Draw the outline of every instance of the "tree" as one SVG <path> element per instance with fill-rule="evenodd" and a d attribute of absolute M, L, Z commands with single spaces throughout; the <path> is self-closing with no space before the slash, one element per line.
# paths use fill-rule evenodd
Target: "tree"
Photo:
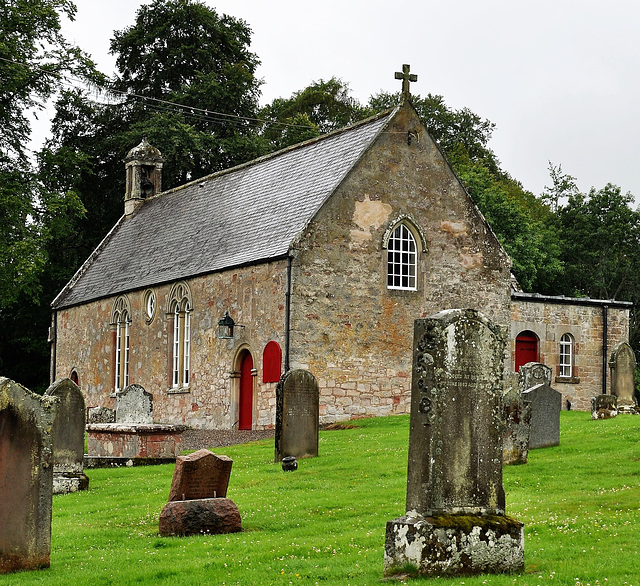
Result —
<path fill-rule="evenodd" d="M 549 160 L 548 167 L 552 184 L 551 186 L 545 186 L 540 199 L 547 204 L 553 213 L 557 212 L 561 204 L 564 204 L 568 198 L 577 194 L 578 190 L 575 177 L 564 173 L 560 164 L 555 167 Z"/>

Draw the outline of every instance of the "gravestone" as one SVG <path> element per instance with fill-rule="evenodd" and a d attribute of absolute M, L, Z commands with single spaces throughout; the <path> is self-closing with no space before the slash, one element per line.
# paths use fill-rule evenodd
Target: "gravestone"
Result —
<path fill-rule="evenodd" d="M 593 420 L 602 419 L 608 419 L 618 416 L 617 397 L 614 395 L 606 395 L 602 394 L 591 398 L 591 414 Z"/>
<path fill-rule="evenodd" d="M 117 394 L 116 401 L 116 423 L 139 424 L 153 424 L 153 410 L 152 395 L 141 386 L 136 384 L 128 385 L 122 392 Z"/>
<path fill-rule="evenodd" d="M 415 321 L 406 514 L 387 523 L 385 546 L 385 574 L 392 574 L 399 566 L 414 565 L 422 575 L 459 575 L 518 571 L 524 568 L 524 537 L 523 524 L 505 515 L 505 500 L 502 482 L 502 386 L 504 338 L 499 328 L 474 309 L 442 311 L 431 318 Z"/>
<path fill-rule="evenodd" d="M 54 397 L 37 395 L 7 378 L 0 378 L 0 574 L 49 567 L 50 563 L 53 467 L 53 443 L 52 432 L 59 400 Z"/>
<path fill-rule="evenodd" d="M 53 457 L 54 465 L 53 494 L 63 494 L 87 489 L 90 482 L 83 469 L 85 429 L 85 400 L 80 388 L 67 377 L 56 381 L 45 391 L 45 395 L 56 397 L 60 400 L 53 429 L 53 444 L 54 448 Z"/>
<path fill-rule="evenodd" d="M 531 425 L 529 445 L 529 449 L 533 449 L 558 445 L 560 441 L 560 413 L 562 405 L 562 394 L 550 386 L 552 369 L 541 363 L 529 363 L 520 368 L 519 388 L 524 389 L 522 393 L 524 400 L 529 401 L 531 405 Z"/>
<path fill-rule="evenodd" d="M 510 465 L 523 464 L 527 463 L 529 447 L 531 418 L 531 406 L 529 402 L 525 401 L 519 389 L 512 388 L 504 396 L 504 421 L 505 425 L 503 441 L 503 465 Z"/>
<path fill-rule="evenodd" d="M 115 411 L 116 410 L 101 406 L 93 407 L 88 409 L 88 424 L 115 423 Z"/>
<path fill-rule="evenodd" d="M 178 456 L 170 490 L 169 501 L 209 498 L 226 497 L 233 461 L 225 455 L 219 456 L 208 450 L 202 449 L 186 456 Z"/>
<path fill-rule="evenodd" d="M 314 457 L 318 455 L 319 432 L 319 391 L 316 379 L 310 372 L 303 370 L 294 370 L 286 373 L 276 385 L 276 420 L 275 443 L 275 461 L 280 462 L 284 456 L 292 456 L 299 458 Z"/>
<path fill-rule="evenodd" d="M 177 458 L 169 496 L 169 501 L 162 510 L 159 521 L 159 533 L 163 536 L 183 536 L 206 533 L 211 534 L 221 534 L 241 531 L 241 518 L 237 507 L 233 501 L 226 496 L 233 461 L 225 456 L 217 456 L 205 448 L 186 456 L 181 456 Z"/>
<path fill-rule="evenodd" d="M 611 373 L 611 394 L 617 397 L 617 405 L 624 410 L 629 407 L 633 408 L 636 404 L 635 397 L 635 370 L 636 362 L 634 353 L 630 345 L 624 341 L 615 346 L 611 353 L 609 361 L 609 365 Z"/>

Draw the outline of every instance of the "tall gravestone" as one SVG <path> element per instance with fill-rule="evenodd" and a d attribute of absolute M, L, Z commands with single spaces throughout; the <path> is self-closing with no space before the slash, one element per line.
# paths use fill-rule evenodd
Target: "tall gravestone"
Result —
<path fill-rule="evenodd" d="M 0 378 L 0 574 L 49 567 L 50 563 L 53 467 L 53 444 L 52 433 L 58 400 L 54 397 L 40 397 L 7 378 Z"/>
<path fill-rule="evenodd" d="M 502 482 L 502 383 L 504 340 L 499 328 L 474 309 L 445 311 L 415 323 L 406 515 L 387 523 L 385 546 L 385 573 L 392 573 L 397 566 L 414 565 L 423 575 L 458 575 L 520 571 L 524 565 L 524 539 L 523 524 L 505 515 L 505 500 Z"/>
<path fill-rule="evenodd" d="M 56 397 L 61 401 L 58 407 L 53 429 L 53 457 L 54 465 L 53 494 L 63 494 L 87 489 L 90 481 L 84 472 L 83 467 L 86 410 L 84 397 L 79 387 L 71 380 L 66 377 L 55 382 L 46 390 L 45 395 Z"/>
<path fill-rule="evenodd" d="M 292 370 L 283 375 L 276 388 L 276 420 L 275 443 L 275 461 L 280 462 L 284 456 L 293 456 L 297 458 L 314 457 L 318 455 L 319 432 L 319 389 L 316 379 L 310 372 L 303 370 Z"/>
<path fill-rule="evenodd" d="M 529 448 L 533 449 L 558 445 L 560 441 L 560 413 L 562 405 L 562 394 L 551 387 L 552 369 L 542 363 L 529 363 L 520 367 L 519 385 L 522 391 L 523 398 L 531 403 L 531 423 Z"/>
<path fill-rule="evenodd" d="M 611 394 L 617 397 L 617 407 L 622 411 L 629 410 L 635 406 L 635 370 L 636 362 L 633 350 L 629 344 L 624 341 L 615 346 L 611 353 L 609 361 L 609 365 L 611 373 Z"/>

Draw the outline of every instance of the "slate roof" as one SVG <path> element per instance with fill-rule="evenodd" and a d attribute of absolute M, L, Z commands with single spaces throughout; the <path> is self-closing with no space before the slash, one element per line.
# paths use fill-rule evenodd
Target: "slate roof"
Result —
<path fill-rule="evenodd" d="M 389 111 L 350 127 L 289 148 L 234 168 L 208 176 L 145 201 L 133 215 L 121 219 L 51 304 L 56 310 L 129 291 L 234 267 L 286 256 L 292 243 L 370 146 L 396 111 Z"/>

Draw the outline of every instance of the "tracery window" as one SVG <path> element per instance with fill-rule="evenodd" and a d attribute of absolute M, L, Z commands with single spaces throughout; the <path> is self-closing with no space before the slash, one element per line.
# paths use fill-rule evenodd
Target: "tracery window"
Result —
<path fill-rule="evenodd" d="M 417 290 L 417 262 L 418 258 L 416 240 L 410 229 L 404 223 L 400 223 L 395 228 L 388 239 L 387 246 L 387 289 L 412 290 Z"/>
<path fill-rule="evenodd" d="M 128 299 L 124 296 L 120 296 L 115 300 L 112 312 L 112 319 L 111 323 L 114 328 L 114 347 L 113 360 L 114 364 L 113 379 L 113 384 L 115 392 L 121 391 L 128 386 L 129 382 L 130 331 L 131 317 Z"/>
<path fill-rule="evenodd" d="M 170 296 L 170 314 L 173 318 L 172 337 L 171 387 L 176 388 L 185 388 L 189 386 L 190 380 L 191 336 L 191 321 L 192 305 L 190 292 L 186 283 L 178 283 L 172 289 Z"/>
<path fill-rule="evenodd" d="M 562 335 L 560 342 L 559 376 L 569 378 L 573 376 L 573 367 L 574 345 L 572 336 L 567 333 Z"/>

